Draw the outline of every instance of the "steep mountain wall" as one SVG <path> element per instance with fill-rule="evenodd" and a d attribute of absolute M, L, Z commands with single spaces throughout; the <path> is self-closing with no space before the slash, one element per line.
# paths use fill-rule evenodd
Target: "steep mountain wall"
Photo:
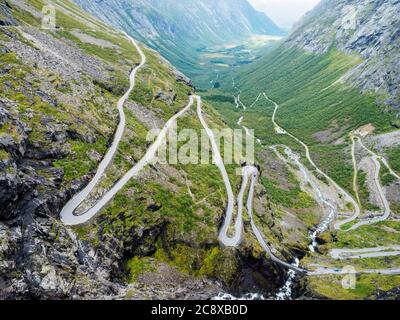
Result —
<path fill-rule="evenodd" d="M 365 92 L 370 91 L 387 94 L 385 103 L 400 112 L 400 0 L 356 0 L 352 1 L 342 0 L 325 0 L 309 13 L 304 18 L 296 27 L 295 31 L 291 34 L 286 43 L 287 46 L 300 48 L 315 53 L 324 53 L 334 47 L 347 54 L 359 55 L 364 61 L 348 72 L 341 80 L 359 87 Z"/>

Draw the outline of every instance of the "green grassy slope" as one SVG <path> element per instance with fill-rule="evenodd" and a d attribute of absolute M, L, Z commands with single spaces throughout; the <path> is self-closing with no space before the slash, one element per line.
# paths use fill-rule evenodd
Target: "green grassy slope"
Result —
<path fill-rule="evenodd" d="M 260 92 L 264 92 L 281 106 L 276 120 L 283 127 L 309 145 L 317 163 L 341 185 L 351 191 L 351 181 L 352 169 L 350 161 L 350 154 L 347 150 L 349 146 L 348 133 L 364 124 L 371 123 L 375 126 L 377 132 L 391 131 L 390 113 L 384 113 L 376 102 L 378 97 L 372 94 L 361 94 L 357 88 L 350 88 L 348 84 L 342 84 L 339 80 L 345 73 L 360 62 L 359 57 L 349 56 L 333 49 L 328 53 L 321 55 L 312 54 L 298 49 L 286 49 L 282 46 L 254 64 L 241 70 L 234 81 L 242 91 L 241 100 L 249 107 Z M 253 108 L 245 112 L 246 124 L 257 131 L 257 136 L 263 139 L 265 143 L 275 143 L 276 139 L 271 122 L 273 106 L 261 99 Z M 229 79 L 224 80 L 224 89 L 231 90 Z M 318 138 L 322 134 L 325 138 Z"/>
<path fill-rule="evenodd" d="M 313 158 L 318 165 L 338 183 L 352 193 L 352 181 L 353 169 L 351 161 L 349 133 L 363 125 L 370 123 L 375 127 L 374 134 L 396 130 L 391 126 L 392 114 L 385 112 L 378 102 L 383 98 L 374 94 L 362 94 L 358 89 L 340 81 L 342 76 L 361 61 L 357 56 L 350 56 L 333 49 L 324 54 L 313 54 L 297 49 L 287 49 L 282 46 L 254 64 L 241 69 L 235 79 L 235 83 L 241 90 L 241 100 L 249 107 L 260 92 L 264 92 L 281 106 L 275 119 L 280 125 L 309 145 Z M 236 109 L 231 96 L 236 93 L 232 88 L 231 79 L 227 77 L 223 83 L 223 90 L 215 90 L 205 93 L 206 99 L 219 101 L 218 109 L 233 126 L 240 116 L 244 115 L 243 125 L 256 130 L 256 135 L 267 145 L 283 143 L 303 153 L 303 148 L 286 136 L 276 135 L 271 120 L 274 105 L 262 99 L 251 108 L 245 111 Z M 322 236 L 327 243 L 319 248 L 326 254 L 329 249 L 339 247 L 371 247 L 397 243 L 396 235 L 385 227 L 398 228 L 398 222 L 390 221 L 376 225 L 361 228 L 354 232 L 329 232 Z M 360 299 L 374 296 L 377 289 L 387 290 L 398 286 L 398 277 L 373 276 L 359 276 L 356 290 L 351 292 L 344 290 L 329 289 L 328 284 L 334 277 L 322 277 L 310 279 L 310 287 L 314 292 L 330 298 L 351 299 Z M 330 265 L 336 263 L 339 268 L 345 263 L 353 265 L 357 268 L 391 268 L 397 266 L 399 261 L 388 259 L 365 259 L 361 261 L 349 261 L 339 262 L 328 260 L 320 255 L 311 255 L 303 261 Z M 398 147 L 386 150 L 387 157 L 394 169 L 398 171 Z M 360 178 L 360 188 L 363 183 Z"/>

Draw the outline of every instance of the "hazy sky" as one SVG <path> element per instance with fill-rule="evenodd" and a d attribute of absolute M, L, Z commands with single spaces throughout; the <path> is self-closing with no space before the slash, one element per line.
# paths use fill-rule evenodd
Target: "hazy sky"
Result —
<path fill-rule="evenodd" d="M 315 6 L 320 0 L 249 0 L 250 3 L 257 9 L 264 12 L 279 25 L 283 27 L 289 28 L 305 13 Z"/>

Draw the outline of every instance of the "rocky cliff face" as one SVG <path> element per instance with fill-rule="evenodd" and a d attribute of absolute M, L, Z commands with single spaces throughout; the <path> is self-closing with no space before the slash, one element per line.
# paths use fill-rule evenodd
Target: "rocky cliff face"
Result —
<path fill-rule="evenodd" d="M 377 92 L 386 96 L 385 103 L 400 113 L 400 1 L 394 0 L 325 0 L 303 18 L 287 41 L 288 46 L 295 46 L 316 53 L 323 53 L 334 47 L 348 54 L 359 55 L 364 61 L 346 74 L 342 80 L 362 88 L 364 92 L 369 91 Z"/>
<path fill-rule="evenodd" d="M 11 13 L 11 9 L 7 2 L 1 2 L 0 5 L 0 26 L 7 26 L 16 25 L 16 22 Z"/>

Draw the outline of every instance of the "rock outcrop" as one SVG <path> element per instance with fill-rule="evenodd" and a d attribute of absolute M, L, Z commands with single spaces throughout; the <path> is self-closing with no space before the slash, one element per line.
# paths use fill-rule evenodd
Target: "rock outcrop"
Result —
<path fill-rule="evenodd" d="M 7 1 L 2 1 L 0 4 L 0 26 L 16 26 L 17 24 L 16 20 L 13 17 L 11 13 L 11 7 Z"/>
<path fill-rule="evenodd" d="M 348 54 L 358 55 L 364 60 L 344 76 L 341 81 L 360 87 L 365 92 L 371 91 L 386 96 L 384 103 L 397 111 L 400 119 L 400 1 L 396 0 L 323 0 L 315 9 L 308 13 L 296 27 L 286 43 L 290 46 L 295 46 L 316 53 L 324 53 L 332 48 L 336 48 Z"/>

